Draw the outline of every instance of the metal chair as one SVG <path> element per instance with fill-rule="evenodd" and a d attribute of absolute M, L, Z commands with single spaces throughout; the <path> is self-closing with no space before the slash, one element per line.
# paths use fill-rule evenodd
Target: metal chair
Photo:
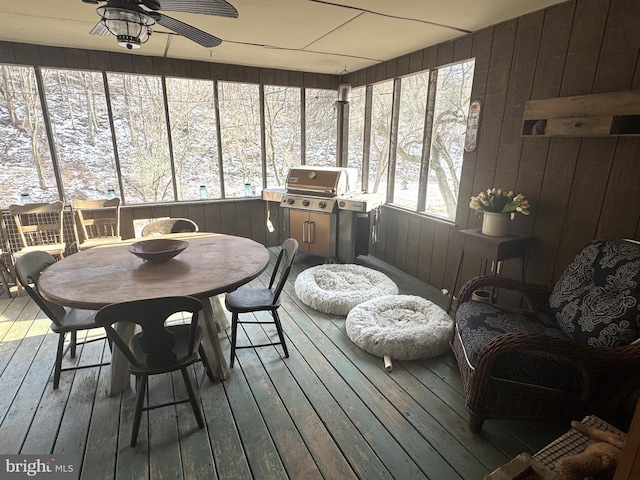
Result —
<path fill-rule="evenodd" d="M 104 340 L 105 336 L 89 339 L 82 342 L 77 342 L 77 332 L 90 329 L 99 328 L 95 321 L 95 311 L 63 307 L 48 301 L 40 295 L 37 285 L 41 272 L 51 265 L 56 262 L 56 258 L 44 251 L 31 251 L 16 259 L 15 268 L 17 278 L 29 295 L 49 318 L 52 322 L 50 328 L 59 335 L 54 371 L 53 388 L 58 389 L 61 372 L 78 369 L 109 365 L 109 362 L 86 365 L 77 365 L 72 367 L 62 368 L 62 360 L 69 350 L 71 358 L 75 358 L 77 346 L 96 341 Z M 68 332 L 70 336 L 70 341 L 65 349 L 65 337 Z"/>
<path fill-rule="evenodd" d="M 117 243 L 121 241 L 120 230 L 120 198 L 114 198 L 112 199 L 88 200 L 74 200 L 73 205 L 76 215 L 77 224 L 82 235 L 78 247 L 81 251 L 96 246 Z"/>
<path fill-rule="evenodd" d="M 107 335 L 128 360 L 131 373 L 135 375 L 138 381 L 134 418 L 130 446 L 136 446 L 142 412 L 157 408 L 189 402 L 200 428 L 204 428 L 204 421 L 199 400 L 192 385 L 187 368 L 201 358 L 208 365 L 202 344 L 202 330 L 198 323 L 198 315 L 202 307 L 201 301 L 193 297 L 180 296 L 150 299 L 112 304 L 101 309 L 96 316 L 96 322 L 105 328 Z M 148 383 L 148 376 L 170 372 L 181 370 L 187 392 L 188 398 L 167 403 L 143 406 Z M 119 322 L 127 322 L 135 324 L 143 329 L 127 342 L 112 325 Z M 166 325 L 167 319 L 178 312 L 187 312 L 191 314 L 190 324 Z"/>
<path fill-rule="evenodd" d="M 268 288 L 252 288 L 248 286 L 243 286 L 232 292 L 226 294 L 225 303 L 226 308 L 232 313 L 232 332 L 230 362 L 230 367 L 234 366 L 236 348 L 252 348 L 275 345 L 281 345 L 286 358 L 290 357 L 288 351 L 283 333 L 280 319 L 277 311 L 280 306 L 280 295 L 290 272 L 291 266 L 298 249 L 298 241 L 289 237 L 282 245 L 276 264 L 272 273 Z M 237 335 L 237 328 L 239 323 L 246 323 L 265 324 L 274 323 L 279 337 L 279 342 L 266 343 L 257 345 L 236 345 Z M 239 313 L 259 312 L 259 311 L 269 311 L 273 317 L 273 321 L 239 321 Z"/>
<path fill-rule="evenodd" d="M 198 232 L 199 229 L 197 224 L 192 220 L 185 218 L 170 218 L 166 219 L 156 220 L 149 223 L 144 226 L 141 233 L 142 237 L 174 233 L 191 232 Z"/>
<path fill-rule="evenodd" d="M 14 220 L 22 249 L 12 252 L 15 259 L 25 254 L 34 251 L 43 251 L 62 259 L 66 248 L 63 232 L 63 204 L 60 200 L 52 203 L 36 203 L 21 205 L 9 205 L 9 211 Z"/>

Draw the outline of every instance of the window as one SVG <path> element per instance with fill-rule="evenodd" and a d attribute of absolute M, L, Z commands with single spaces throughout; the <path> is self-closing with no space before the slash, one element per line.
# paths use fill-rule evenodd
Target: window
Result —
<path fill-rule="evenodd" d="M 426 212 L 452 219 L 455 218 L 463 156 L 466 125 L 472 85 L 475 61 L 467 61 L 438 69 L 438 75 L 434 111 L 427 191 Z"/>
<path fill-rule="evenodd" d="M 369 175 L 368 179 L 369 191 L 387 194 L 386 176 L 390 170 L 395 174 L 390 200 L 395 205 L 415 211 L 419 211 L 449 219 L 455 219 L 464 149 L 466 126 L 475 62 L 471 60 L 429 71 L 420 72 L 395 80 L 401 84 L 396 90 L 398 98 L 393 98 L 393 81 L 373 85 L 373 96 Z M 398 112 L 397 125 L 397 146 L 391 170 L 388 163 L 394 106 Z"/>
<path fill-rule="evenodd" d="M 119 191 L 116 167 L 102 74 L 97 72 L 92 72 L 69 70 L 43 69 L 42 74 L 46 99 L 56 152 L 66 198 L 69 203 L 75 199 L 92 199 L 105 198 L 109 189 Z"/>
<path fill-rule="evenodd" d="M 301 111 L 300 107 L 301 93 L 300 88 L 265 86 L 265 150 L 267 166 L 267 186 L 272 187 L 285 185 L 286 176 L 290 168 L 301 164 Z"/>
<path fill-rule="evenodd" d="M 221 198 L 221 186 L 218 159 L 216 125 L 214 102 L 214 83 L 210 81 L 168 78 L 166 82 L 168 104 L 176 181 L 179 200 L 193 200 L 200 199 L 199 187 L 203 185 L 207 188 L 208 198 Z"/>
<path fill-rule="evenodd" d="M 386 194 L 390 143 L 391 122 L 394 80 L 390 80 L 373 86 L 372 122 L 371 131 L 369 170 L 369 192 L 376 193 Z"/>
<path fill-rule="evenodd" d="M 337 120 L 337 115 L 334 104 L 337 99 L 337 92 L 333 90 L 306 89 L 306 164 L 318 166 L 336 166 Z"/>
<path fill-rule="evenodd" d="M 362 175 L 364 128 L 364 119 L 365 109 L 366 87 L 359 87 L 352 90 L 350 95 L 349 112 L 348 157 L 348 167 L 352 167 L 357 169 L 359 173 L 358 178 L 357 189 L 362 189 Z"/>
<path fill-rule="evenodd" d="M 420 174 L 423 144 L 425 118 L 429 80 L 429 71 L 401 78 L 401 92 L 399 102 L 398 132 L 393 203 L 417 211 L 420 186 Z"/>
<path fill-rule="evenodd" d="M 260 98 L 258 85 L 254 85 L 226 82 L 219 82 L 219 101 L 225 194 L 226 197 L 239 197 L 245 195 L 245 184 L 250 184 L 257 194 L 262 186 L 262 168 L 260 130 Z"/>
<path fill-rule="evenodd" d="M 89 198 L 105 198 L 109 189 L 121 190 L 124 204 L 200 200 L 200 185 L 206 186 L 208 198 L 229 198 L 259 195 L 263 186 L 282 186 L 291 167 L 298 165 L 335 166 L 337 151 L 337 90 L 317 89 L 163 77 L 0 65 L 0 180 L 3 186 L 0 199 L 4 206 L 21 201 L 21 194 L 28 194 L 35 202 Z M 348 109 L 347 165 L 359 170 L 357 189 L 367 184 L 367 191 L 385 195 L 398 207 L 450 219 L 455 217 L 463 155 L 467 116 L 474 71 L 474 60 L 464 62 L 352 89 Z"/>
<path fill-rule="evenodd" d="M 21 193 L 28 193 L 34 202 L 46 202 L 58 200 L 59 195 L 52 166 L 50 151 L 44 126 L 42 110 L 36 83 L 35 69 L 27 67 L 2 65 L 0 71 L 0 122 L 2 129 L 0 136 L 0 182 L 1 186 L 0 199 L 3 207 L 13 204 L 19 203 Z"/>
<path fill-rule="evenodd" d="M 115 135 L 118 149 L 124 192 L 124 198 L 127 203 L 161 202 L 174 200 L 173 181 L 169 153 L 167 128 L 164 105 L 164 99 L 160 77 L 116 74 L 108 74 L 110 96 L 114 120 Z"/>

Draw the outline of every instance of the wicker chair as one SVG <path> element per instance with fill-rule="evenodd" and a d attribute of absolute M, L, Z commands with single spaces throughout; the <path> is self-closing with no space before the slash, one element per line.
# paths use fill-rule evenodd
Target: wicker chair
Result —
<path fill-rule="evenodd" d="M 640 337 L 640 243 L 626 240 L 591 241 L 574 259 L 555 286 L 541 286 L 494 276 L 477 277 L 467 282 L 458 293 L 459 303 L 455 315 L 456 329 L 451 345 L 461 372 L 472 431 L 479 431 L 486 418 L 514 418 L 562 421 L 581 418 L 588 414 L 595 414 L 616 424 L 627 419 L 620 416 L 640 386 L 640 342 L 634 341 Z M 521 309 L 471 301 L 472 292 L 481 288 L 504 288 L 520 291 L 528 308 Z"/>

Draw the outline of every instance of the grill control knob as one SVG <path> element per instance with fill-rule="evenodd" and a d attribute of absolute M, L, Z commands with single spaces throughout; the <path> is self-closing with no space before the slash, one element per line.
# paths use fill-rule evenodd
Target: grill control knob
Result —
<path fill-rule="evenodd" d="M 322 201 L 319 202 L 319 207 L 323 209 L 326 208 L 327 205 L 326 202 Z"/>
<path fill-rule="evenodd" d="M 344 208 L 346 204 L 345 203 L 344 201 L 340 201 L 339 203 L 339 207 Z"/>
<path fill-rule="evenodd" d="M 292 204 L 294 203 L 294 199 L 292 198 L 288 198 L 287 201 L 287 203 L 291 205 Z"/>
<path fill-rule="evenodd" d="M 302 201 L 303 206 L 305 206 L 305 207 L 310 205 L 310 201 L 305 199 L 305 200 Z"/>

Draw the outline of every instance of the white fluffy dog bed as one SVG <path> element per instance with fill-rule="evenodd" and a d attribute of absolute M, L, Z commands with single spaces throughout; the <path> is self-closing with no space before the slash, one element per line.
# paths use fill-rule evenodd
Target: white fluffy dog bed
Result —
<path fill-rule="evenodd" d="M 398 286 L 383 273 L 356 264 L 326 264 L 309 268 L 298 275 L 295 284 L 295 293 L 302 302 L 312 308 L 322 312 L 337 315 L 347 315 L 352 308 L 365 301 L 385 295 L 394 295 L 398 293 Z"/>
<path fill-rule="evenodd" d="M 443 309 L 422 297 L 406 295 L 389 295 L 365 302 L 352 309 L 346 320 L 346 333 L 354 343 L 367 352 L 380 357 L 387 355 L 399 360 L 413 360 L 441 355 L 449 349 L 449 342 L 453 334 L 453 321 Z"/>

